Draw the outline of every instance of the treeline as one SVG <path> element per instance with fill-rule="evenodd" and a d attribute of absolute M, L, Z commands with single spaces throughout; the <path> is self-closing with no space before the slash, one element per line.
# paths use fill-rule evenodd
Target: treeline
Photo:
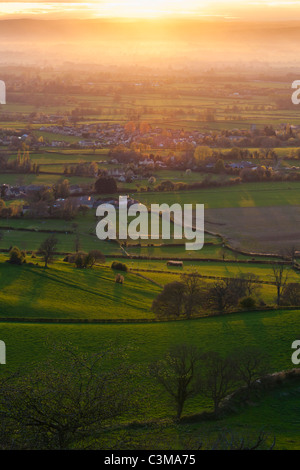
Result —
<path fill-rule="evenodd" d="M 21 153 L 19 150 L 16 160 L 9 160 L 7 155 L 0 155 L 0 171 L 5 172 L 24 173 L 28 173 L 39 174 L 40 166 L 36 163 L 31 161 L 30 155 L 28 150 Z"/>
<path fill-rule="evenodd" d="M 99 171 L 98 164 L 95 162 L 89 162 L 91 163 L 83 162 L 78 163 L 80 164 L 66 165 L 64 167 L 64 175 L 69 176 L 76 176 L 91 177 L 95 177 L 97 176 Z"/>
<path fill-rule="evenodd" d="M 261 291 L 263 285 L 258 276 L 252 273 L 241 273 L 236 277 L 219 279 L 212 282 L 204 281 L 195 271 L 194 273 L 181 275 L 180 281 L 176 281 L 166 284 L 161 292 L 154 300 L 152 304 L 152 310 L 160 319 L 192 318 L 201 314 L 215 315 L 216 314 L 224 314 L 239 310 L 252 310 L 258 307 L 266 307 L 266 304 L 262 298 Z M 273 284 L 276 288 L 276 296 L 273 301 L 279 306 L 300 306 L 300 283 L 288 283 L 289 272 L 289 268 L 281 264 L 277 265 L 272 265 L 273 277 Z"/>
<path fill-rule="evenodd" d="M 169 180 L 165 180 L 158 184 L 153 187 L 139 187 L 139 191 L 158 191 L 162 192 L 167 191 L 184 191 L 198 189 L 214 188 L 233 185 L 238 184 L 241 182 L 240 178 L 232 178 L 228 180 L 223 179 L 219 180 L 213 180 L 207 176 L 203 181 L 190 183 L 180 182 L 173 182 Z"/>
<path fill-rule="evenodd" d="M 74 253 L 69 253 L 62 261 L 75 265 L 77 269 L 92 268 L 98 263 L 105 263 L 105 257 L 101 251 L 96 249 L 91 250 L 87 253 L 81 250 L 79 235 L 76 233 L 74 245 Z M 59 242 L 55 235 L 56 234 L 51 234 L 41 243 L 39 249 L 31 254 L 31 259 L 36 259 L 38 255 L 43 261 L 46 269 L 54 260 L 56 253 L 56 248 Z M 20 265 L 27 263 L 26 254 L 26 250 L 21 250 L 15 246 L 10 248 L 9 253 L 9 259 L 6 261 L 11 264 Z M 115 263 L 118 265 L 115 269 L 122 269 L 118 266 L 126 266 L 121 263 Z"/>

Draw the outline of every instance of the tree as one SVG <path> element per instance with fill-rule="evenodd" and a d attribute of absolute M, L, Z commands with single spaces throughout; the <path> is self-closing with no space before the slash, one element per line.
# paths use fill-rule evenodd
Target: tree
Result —
<path fill-rule="evenodd" d="M 81 248 L 81 245 L 80 236 L 77 230 L 76 232 L 75 240 L 74 244 L 75 252 L 79 252 Z"/>
<path fill-rule="evenodd" d="M 189 318 L 194 315 L 201 305 L 203 300 L 206 296 L 206 286 L 201 280 L 198 274 L 194 272 L 190 274 L 183 274 L 181 277 L 181 281 L 184 286 L 184 295 L 183 299 L 184 307 L 184 312 L 185 316 Z"/>
<path fill-rule="evenodd" d="M 183 315 L 189 318 L 193 316 L 204 302 L 204 300 L 207 291 L 206 286 L 201 280 L 197 273 L 193 273 L 191 274 L 186 274 L 181 276 L 180 281 L 175 281 L 165 285 L 163 290 L 152 303 L 152 309 L 158 316 L 167 317 L 178 317 Z"/>
<path fill-rule="evenodd" d="M 216 163 L 214 167 L 215 171 L 218 173 L 224 173 L 225 171 L 225 167 L 223 159 L 219 159 Z"/>
<path fill-rule="evenodd" d="M 194 449 L 198 451 L 203 450 L 228 450 L 232 451 L 235 450 L 239 451 L 244 450 L 248 451 L 261 450 L 273 450 L 275 446 L 276 442 L 275 437 L 271 437 L 263 431 L 260 431 L 257 436 L 236 434 L 229 430 L 223 429 L 219 434 L 217 439 L 213 438 L 213 442 L 205 442 L 205 439 L 196 440 L 194 443 L 189 442 L 188 451 Z"/>
<path fill-rule="evenodd" d="M 12 248 L 9 253 L 9 263 L 14 264 L 20 265 L 24 263 L 25 261 L 26 256 L 25 252 L 20 250 L 19 248 L 15 246 L 15 247 Z"/>
<path fill-rule="evenodd" d="M 99 250 L 90 250 L 87 256 L 86 263 L 86 267 L 90 267 L 92 268 L 97 262 L 100 263 L 104 263 L 105 261 L 105 257 L 101 251 Z"/>
<path fill-rule="evenodd" d="M 298 306 L 300 305 L 300 284 L 298 283 L 289 283 L 284 286 L 281 297 L 280 302 L 281 305 L 285 305 Z"/>
<path fill-rule="evenodd" d="M 125 124 L 124 129 L 126 133 L 131 134 L 135 132 L 136 128 L 136 126 L 134 122 L 132 121 L 130 121 Z"/>
<path fill-rule="evenodd" d="M 236 371 L 237 379 L 245 383 L 249 390 L 252 386 L 254 381 L 266 374 L 268 371 L 269 364 L 269 360 L 267 354 L 256 348 L 252 347 L 246 348 L 240 348 L 234 351 L 232 355 L 233 362 L 233 366 Z"/>
<path fill-rule="evenodd" d="M 196 148 L 194 154 L 195 161 L 198 163 L 204 162 L 205 160 L 213 155 L 213 152 L 211 148 L 207 146 L 199 146 L 197 147 Z"/>
<path fill-rule="evenodd" d="M 87 445 L 96 444 L 101 446 L 101 435 L 105 430 L 106 426 L 111 425 L 119 418 L 131 409 L 138 407 L 139 396 L 134 377 L 134 368 L 128 365 L 124 352 L 108 348 L 96 354 L 82 354 L 70 346 L 57 347 L 50 353 L 48 361 L 44 364 L 39 363 L 30 373 L 20 371 L 18 375 L 11 378 L 1 390 L 0 402 L 1 408 L 1 420 L 5 420 L 13 426 L 12 441 L 19 438 L 23 443 L 23 447 L 55 450 L 83 448 Z"/>
<path fill-rule="evenodd" d="M 230 278 L 215 282 L 211 288 L 208 291 L 206 298 L 206 306 L 216 310 L 221 313 L 224 313 L 225 311 L 237 306 L 240 299 L 246 296 L 246 285 L 243 279 L 237 278 Z"/>
<path fill-rule="evenodd" d="M 81 269 L 86 267 L 86 260 L 88 255 L 84 252 L 77 252 L 75 256 L 74 257 L 70 256 L 69 259 L 70 262 L 74 262 L 76 268 Z"/>
<path fill-rule="evenodd" d="M 286 249 L 285 253 L 287 257 L 291 262 L 291 266 L 293 267 L 295 263 L 296 255 L 297 251 L 295 246 L 293 245 Z"/>
<path fill-rule="evenodd" d="M 285 265 L 281 264 L 277 264 L 272 266 L 272 268 L 274 279 L 274 283 L 276 287 L 277 291 L 277 296 L 276 301 L 278 306 L 280 305 L 281 297 L 283 290 L 286 285 L 288 278 L 289 273 Z"/>
<path fill-rule="evenodd" d="M 39 254 L 42 255 L 45 264 L 45 268 L 47 268 L 49 263 L 50 264 L 53 260 L 55 251 L 55 249 L 58 243 L 58 241 L 55 237 L 53 233 L 51 236 L 47 237 L 41 245 L 38 251 Z"/>
<path fill-rule="evenodd" d="M 233 363 L 230 357 L 223 358 L 219 353 L 211 351 L 212 352 L 205 353 L 202 357 L 203 363 L 202 386 L 202 393 L 213 401 L 215 415 L 219 412 L 220 403 L 229 393 L 236 381 L 235 370 L 234 372 Z"/>
<path fill-rule="evenodd" d="M 184 405 L 187 399 L 192 397 L 200 391 L 200 377 L 199 366 L 201 357 L 198 348 L 185 344 L 181 344 L 171 348 L 162 360 L 154 362 L 150 367 L 150 375 L 155 378 L 158 382 L 172 398 L 174 400 L 176 407 L 176 418 L 180 421 Z"/>
<path fill-rule="evenodd" d="M 152 311 L 159 316 L 164 317 L 178 317 L 184 313 L 183 306 L 183 298 L 185 290 L 185 287 L 183 283 L 178 281 L 174 281 L 174 282 L 166 284 L 163 289 L 163 290 L 152 303 Z"/>
<path fill-rule="evenodd" d="M 261 285 L 259 281 L 259 276 L 253 273 L 249 272 L 250 273 L 240 273 L 239 276 L 243 283 L 245 291 L 245 296 L 250 297 L 258 293 L 258 292 L 261 288 Z"/>
<path fill-rule="evenodd" d="M 101 177 L 96 180 L 95 185 L 95 189 L 96 193 L 101 194 L 112 194 L 117 192 L 117 184 L 114 178 L 110 177 Z"/>

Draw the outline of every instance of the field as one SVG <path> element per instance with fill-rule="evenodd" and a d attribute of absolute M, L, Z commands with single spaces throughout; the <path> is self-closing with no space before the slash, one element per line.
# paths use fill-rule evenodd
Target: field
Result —
<path fill-rule="evenodd" d="M 205 204 L 205 209 L 213 209 L 237 207 L 265 207 L 293 205 L 300 205 L 300 183 L 292 182 L 271 182 L 269 183 L 245 183 L 237 186 L 212 189 L 161 193 L 159 196 L 159 202 L 168 204 L 179 203 L 183 204 L 194 203 Z M 144 193 L 139 195 L 140 202 L 149 205 L 152 203 L 157 203 L 157 195 L 154 193 Z"/>
<path fill-rule="evenodd" d="M 140 412 L 122 422 L 139 437 L 149 429 L 160 429 L 160 443 L 169 440 L 180 448 L 192 437 L 216 435 L 224 428 L 245 436 L 250 433 L 256 436 L 263 429 L 276 438 L 277 448 L 299 449 L 299 384 L 285 384 L 252 400 L 226 418 L 199 422 L 195 416 L 204 411 L 212 411 L 212 402 L 202 397 L 188 400 L 184 409 L 185 422 L 173 422 L 174 410 L 167 396 L 146 372 L 150 362 L 163 357 L 169 347 L 183 343 L 198 346 L 202 352 L 219 351 L 224 357 L 238 347 L 256 347 L 271 358 L 269 373 L 292 368 L 291 345 L 299 336 L 300 312 L 298 307 L 275 307 L 276 289 L 272 264 L 282 260 L 287 251 L 296 248 L 295 263 L 300 261 L 300 182 L 288 181 L 299 176 L 298 129 L 288 135 L 288 124 L 300 124 L 299 110 L 288 105 L 282 110 L 277 101 L 290 96 L 290 77 L 284 74 L 279 78 L 258 80 L 243 70 L 236 75 L 228 70 L 206 74 L 170 68 L 168 72 L 148 72 L 148 68 L 123 72 L 121 68 L 82 69 L 75 80 L 68 78 L 68 61 L 63 72 L 41 66 L 38 79 L 30 94 L 24 90 L 27 71 L 21 66 L 20 79 L 13 70 L 14 86 L 10 91 L 7 105 L 0 110 L 0 136 L 15 134 L 23 143 L 3 145 L 0 150 L 10 163 L 17 158 L 18 149 L 29 152 L 31 162 L 39 166 L 39 174 L 5 173 L 9 164 L 0 173 L 0 185 L 54 185 L 68 178 L 70 185 L 81 184 L 85 193 L 93 190 L 96 177 L 65 176 L 64 171 L 80 163 L 97 162 L 99 170 L 119 170 L 126 176 L 119 181 L 117 189 L 149 207 L 154 203 L 205 204 L 205 246 L 197 252 L 185 250 L 184 240 L 131 240 L 101 241 L 96 236 L 96 209 L 78 213 L 71 221 L 46 217 L 31 218 L 26 211 L 20 218 L 0 217 L 0 338 L 7 346 L 7 364 L 2 370 L 4 375 L 24 367 L 30 371 L 35 363 L 40 364 L 49 357 L 50 344 L 71 343 L 82 352 L 97 352 L 109 344 L 128 348 L 129 361 L 144 370 L 140 380 L 147 389 L 147 401 Z M 198 318 L 160 321 L 151 310 L 152 302 L 168 283 L 180 280 L 181 274 L 197 272 L 207 283 L 251 273 L 259 277 L 261 288 L 255 299 L 257 307 L 251 311 L 241 310 L 221 315 L 208 316 L 208 311 L 200 309 Z M 239 177 L 238 168 L 214 169 L 215 161 L 206 167 L 193 164 L 194 138 L 223 156 L 237 145 L 241 151 L 235 162 L 247 161 L 250 152 L 257 152 L 251 163 L 281 170 L 282 181 L 230 184 L 228 180 Z M 78 269 L 63 260 L 66 254 L 79 249 L 86 252 L 97 248 L 106 256 L 105 262 L 90 269 Z M 118 146 L 141 153 L 144 159 L 152 153 L 163 165 L 154 169 L 131 162 L 112 163 L 111 150 Z M 53 263 L 46 269 L 37 251 L 44 240 L 53 233 L 58 240 Z M 138 129 L 142 122 L 151 124 L 152 129 L 159 128 L 158 134 L 141 132 L 135 142 L 135 133 L 121 135 L 117 126 L 111 131 L 111 126 L 132 122 Z M 207 188 L 169 192 L 156 190 L 161 182 L 193 184 L 205 181 Z M 14 245 L 26 251 L 26 263 L 21 266 L 8 264 L 8 250 Z M 123 284 L 115 283 L 116 272 L 111 269 L 112 260 L 124 262 L 128 267 Z M 111 134 L 96 144 L 102 148 L 86 148 L 78 141 L 96 139 L 94 135 L 108 129 Z M 288 282 L 300 283 L 300 273 L 296 263 L 293 269 L 289 266 Z M 167 266 L 167 260 L 183 260 L 183 267 Z M 58 94 L 49 91 L 52 79 L 58 81 Z M 77 92 L 60 91 L 68 82 Z M 94 198 L 119 197 L 115 195 L 93 194 Z M 264 134 L 266 126 L 275 126 L 278 135 L 270 129 Z M 52 146 L 53 141 L 64 141 L 62 147 Z M 61 127 L 68 127 L 76 136 L 67 134 Z M 50 132 L 53 126 L 60 126 L 60 133 Z M 175 139 L 169 130 L 180 130 Z M 113 136 L 122 135 L 122 140 L 118 143 Z M 242 144 L 234 139 L 240 132 Z M 285 139 L 276 138 L 286 132 Z M 7 199 L 6 206 L 15 202 Z M 176 166 L 177 157 L 183 160 Z M 30 135 L 23 140 L 22 133 Z M 270 149 L 277 153 L 269 156 Z"/>
<path fill-rule="evenodd" d="M 275 286 L 268 284 L 274 281 L 271 267 L 266 265 L 244 265 L 199 262 L 185 265 L 183 269 L 171 270 L 163 262 L 127 262 L 130 272 L 125 273 L 125 283 L 124 287 L 115 283 L 115 273 L 110 268 L 110 264 L 92 269 L 81 270 L 59 260 L 49 269 L 43 269 L 43 264 L 39 258 L 30 260 L 33 265 L 25 265 L 21 267 L 9 265 L 5 263 L 6 258 L 2 254 L 0 266 L 0 283 L 1 315 L 5 318 L 65 319 L 90 320 L 133 320 L 138 319 L 151 320 L 155 318 L 150 309 L 153 300 L 164 284 L 178 279 L 181 274 L 196 271 L 203 276 L 219 278 L 238 276 L 239 274 L 251 272 L 259 276 L 259 279 L 268 283 L 263 285 L 260 295 L 268 304 L 272 305 L 276 296 Z M 289 282 L 298 282 L 299 274 L 292 271 L 289 276 Z"/>
<path fill-rule="evenodd" d="M 174 203 L 186 204 L 191 203 L 202 203 L 205 207 L 205 230 L 221 235 L 232 247 L 255 253 L 275 253 L 282 254 L 293 246 L 297 247 L 300 233 L 297 229 L 297 222 L 299 218 L 300 194 L 300 183 L 275 183 L 245 184 L 228 188 L 224 188 L 194 191 L 160 194 L 160 204 L 165 203 L 170 205 Z M 138 199 L 149 207 L 156 199 L 155 193 L 147 194 L 140 195 Z"/>
<path fill-rule="evenodd" d="M 63 319 L 98 320 L 153 318 L 150 308 L 152 301 L 160 289 L 156 285 L 130 273 L 125 274 L 126 289 L 115 283 L 115 276 L 113 271 L 105 268 L 90 270 L 76 270 L 62 263 L 57 265 L 52 269 L 46 271 L 40 266 L 26 266 L 19 269 L 15 266 L 8 266 L 2 263 L 0 265 L 1 300 L 2 310 L 2 317 Z"/>
<path fill-rule="evenodd" d="M 255 252 L 272 253 L 283 253 L 290 248 L 298 245 L 300 234 L 298 227 L 300 212 L 300 205 L 294 206 L 291 205 L 287 206 L 255 207 L 239 208 L 213 209 L 207 211 L 206 225 L 206 229 L 212 231 L 216 231 L 224 236 L 231 246 L 238 248 Z"/>
<path fill-rule="evenodd" d="M 299 311 L 277 311 L 236 314 L 220 317 L 181 322 L 140 324 L 85 325 L 0 323 L 0 335 L 6 343 L 9 365 L 6 370 L 11 371 L 18 367 L 32 367 L 33 362 L 41 362 L 47 358 L 49 344 L 69 341 L 83 351 L 96 352 L 104 345 L 112 342 L 115 346 L 130 345 L 132 349 L 129 353 L 130 360 L 137 364 L 145 366 L 150 362 L 161 357 L 170 345 L 182 342 L 199 346 L 202 351 L 217 350 L 223 354 L 232 351 L 239 345 L 256 346 L 272 356 L 272 371 L 290 368 L 291 344 L 295 338 L 295 332 L 300 326 Z M 182 439 L 184 435 L 207 435 L 221 429 L 229 429 L 247 435 L 250 430 L 254 435 L 264 428 L 270 435 L 275 434 L 278 448 L 297 448 L 299 444 L 297 413 L 298 406 L 297 390 L 273 392 L 262 400 L 231 417 L 217 422 L 172 426 L 168 432 L 175 433 L 176 439 Z M 173 412 L 167 397 L 159 392 L 156 385 L 147 381 L 148 395 L 147 405 L 142 418 L 167 419 Z M 206 399 L 189 400 L 184 413 L 191 414 L 210 409 L 211 405 Z"/>

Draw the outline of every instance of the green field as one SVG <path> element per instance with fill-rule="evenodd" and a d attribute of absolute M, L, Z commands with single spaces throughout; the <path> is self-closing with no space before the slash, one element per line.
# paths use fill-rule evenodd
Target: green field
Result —
<path fill-rule="evenodd" d="M 149 207 L 153 203 L 205 204 L 205 247 L 198 252 L 188 251 L 175 239 L 124 243 L 99 241 L 95 234 L 97 220 L 94 209 L 69 221 L 48 218 L 32 219 L 26 214 L 18 219 L 0 218 L 0 250 L 16 246 L 28 252 L 36 251 L 53 230 L 58 240 L 55 261 L 46 270 L 39 255 L 27 253 L 26 264 L 19 266 L 8 264 L 8 253 L 0 254 L 0 338 L 7 346 L 7 365 L 1 368 L 4 376 L 21 368 L 30 370 L 48 358 L 51 344 L 70 342 L 82 352 L 98 352 L 109 344 L 128 348 L 129 360 L 144 372 L 137 382 L 142 382 L 147 392 L 147 403 L 129 420 L 142 423 L 129 426 L 138 437 L 157 425 L 161 447 L 169 439 L 181 449 L 189 438 L 215 436 L 224 428 L 246 437 L 250 434 L 256 435 L 263 429 L 276 438 L 276 449 L 299 449 L 299 384 L 287 383 L 252 400 L 225 418 L 200 422 L 194 416 L 213 409 L 211 401 L 199 396 L 187 401 L 183 415 L 195 418 L 180 424 L 173 423 L 174 410 L 167 396 L 146 373 L 148 364 L 164 355 L 170 347 L 183 343 L 198 346 L 202 352 L 219 351 L 224 357 L 238 347 L 256 347 L 271 358 L 269 373 L 292 368 L 291 343 L 299 338 L 300 309 L 275 308 L 276 289 L 270 260 L 282 259 L 284 250 L 299 243 L 298 220 L 300 216 L 300 182 L 264 182 L 223 185 L 238 174 L 223 174 L 167 169 L 142 171 L 130 182 L 118 182 L 118 187 Z M 45 146 L 32 145 L 27 141 L 31 162 L 39 165 L 40 175 L 0 173 L 0 185 L 53 185 L 67 178 L 71 184 L 85 184 L 92 188 L 96 178 L 64 176 L 64 167 L 84 162 L 97 162 L 100 169 L 126 169 L 126 165 L 111 165 L 109 151 L 117 142 L 104 137 L 99 150 L 52 147 L 51 142 L 60 140 L 72 145 L 83 139 L 94 140 L 96 127 L 132 121 L 150 123 L 153 128 L 199 131 L 206 136 L 199 141 L 224 154 L 230 151 L 231 139 L 224 142 L 225 130 L 249 131 L 254 124 L 259 131 L 272 124 L 278 131 L 281 123 L 300 124 L 298 107 L 283 109 L 277 106 L 277 98 L 290 92 L 290 77 L 282 74 L 281 79 L 254 80 L 246 69 L 237 75 L 229 70 L 200 73 L 173 68 L 161 74 L 159 64 L 154 74 L 138 67 L 122 76 L 122 66 L 95 69 L 84 66 L 75 73 L 72 65 L 69 79 L 67 61 L 63 71 L 45 66 L 38 68 L 37 90 L 24 91 L 29 71 L 20 64 L 17 72 L 11 71 L 14 82 L 7 105 L 1 107 L 0 130 L 18 131 L 44 138 Z M 165 284 L 180 280 L 180 274 L 196 271 L 208 284 L 222 278 L 229 278 L 251 272 L 264 282 L 256 299 L 258 305 L 267 304 L 269 308 L 211 316 L 204 309 L 196 320 L 158 321 L 151 309 L 152 303 Z M 163 161 L 174 155 L 188 160 L 195 144 L 172 139 L 161 145 L 152 135 L 140 135 L 136 139 L 147 146 L 146 154 L 153 153 Z M 286 135 L 285 141 L 274 138 L 274 149 L 280 162 L 262 157 L 252 163 L 286 167 L 281 176 L 293 175 L 291 167 L 299 165 L 299 161 L 291 158 L 297 149 L 294 137 Z M 79 238 L 81 250 L 99 249 L 106 257 L 105 263 L 92 269 L 78 269 L 63 261 L 63 253 L 75 251 L 76 231 Z M 148 191 L 152 174 L 156 180 L 153 187 L 166 180 L 191 184 L 204 181 L 218 182 L 220 187 L 187 191 L 163 192 Z M 42 82 L 57 79 L 61 83 L 81 86 L 81 92 L 41 93 Z M 79 129 L 83 123 L 88 126 L 76 137 L 48 132 L 47 127 L 64 122 Z M 249 151 L 263 153 L 273 141 L 252 133 Z M 124 261 L 130 270 L 124 274 L 124 284 L 115 283 L 116 272 L 109 267 L 114 260 Z M 1 149 L 11 162 L 17 158 L 17 147 L 11 144 Z M 290 268 L 288 282 L 300 283 L 300 271 Z M 166 259 L 184 259 L 182 267 L 168 267 Z M 135 87 L 136 76 L 145 84 L 139 89 Z M 264 252 L 258 236 L 263 237 L 268 250 Z M 136 138 L 133 134 L 125 146 L 129 148 Z M 213 119 L 205 116 L 205 110 L 213 110 Z M 248 254 L 239 254 L 229 247 L 245 250 Z M 272 247 L 272 237 L 279 246 L 278 250 Z M 243 142 L 240 149 L 246 150 L 249 143 Z"/>
<path fill-rule="evenodd" d="M 167 272 L 163 274 L 148 272 L 130 272 L 125 274 L 125 285 L 115 284 L 115 273 L 108 266 L 85 270 L 76 269 L 67 263 L 57 262 L 49 269 L 45 270 L 39 258 L 29 260 L 40 265 L 25 265 L 21 267 L 7 264 L 3 262 L 0 265 L 0 282 L 1 316 L 7 318 L 31 318 L 97 320 L 131 320 L 138 319 L 153 320 L 154 316 L 151 311 L 151 305 L 154 298 L 162 289 L 158 286 L 179 279 L 174 274 Z M 243 272 L 249 272 L 251 269 L 234 269 L 234 267 L 226 268 L 217 265 L 207 269 L 199 265 L 197 271 L 205 276 L 230 277 Z M 265 285 L 262 290 L 261 295 L 268 303 L 273 304 L 276 293 L 273 285 Z M 266 272 L 254 267 L 250 272 L 259 273 L 263 280 L 272 280 L 271 270 Z M 300 278 L 295 275 L 289 279 L 295 280 Z M 134 265 L 129 264 L 130 269 L 134 269 Z M 183 272 L 190 272 L 186 268 Z M 140 274 L 147 279 L 141 278 Z M 5 257 L 1 256 L 4 262 Z"/>
<path fill-rule="evenodd" d="M 42 262 L 39 266 L 22 266 L 21 268 L 0 263 L 1 315 L 5 317 L 60 319 L 58 318 L 87 320 L 92 319 L 136 319 L 140 318 L 153 319 L 154 315 L 150 311 L 152 301 L 160 290 L 158 286 L 131 273 L 125 274 L 125 285 L 123 286 L 115 283 L 115 273 L 111 269 L 101 268 L 90 270 L 79 270 L 64 263 L 56 263 L 53 268 L 46 270 L 42 267 Z"/>
<path fill-rule="evenodd" d="M 184 342 L 196 345 L 203 351 L 217 350 L 224 355 L 240 345 L 258 347 L 270 355 L 272 362 L 272 372 L 291 367 L 291 343 L 295 340 L 300 324 L 299 311 L 283 311 L 235 314 L 229 316 L 180 322 L 143 324 L 101 325 L 67 325 L 0 323 L 0 335 L 7 345 L 7 362 L 6 371 L 11 371 L 20 366 L 32 367 L 33 362 L 46 360 L 48 353 L 48 344 L 68 341 L 77 346 L 82 351 L 96 352 L 111 341 L 115 346 L 130 345 L 133 349 L 129 353 L 130 360 L 136 364 L 147 366 L 149 362 L 161 357 L 171 345 Z M 297 390 L 289 390 L 290 398 L 281 404 L 284 391 L 270 393 L 261 401 L 237 414 L 216 422 L 177 426 L 172 429 L 180 440 L 185 432 L 197 434 L 215 432 L 223 428 L 228 428 L 246 435 L 251 431 L 256 434 L 262 429 L 275 434 L 278 448 L 295 448 L 299 445 L 297 408 L 298 410 Z M 141 419 L 168 418 L 174 413 L 166 396 L 160 393 L 155 384 L 147 381 L 148 395 L 147 406 Z M 192 414 L 211 409 L 209 400 L 196 398 L 187 402 L 185 413 Z"/>
<path fill-rule="evenodd" d="M 286 205 L 300 205 L 300 183 L 294 182 L 271 182 L 269 183 L 245 183 L 231 187 L 223 187 L 215 189 L 160 193 L 159 196 L 155 193 L 141 193 L 138 197 L 141 202 L 149 206 L 150 204 L 159 202 L 160 204 L 165 203 L 169 204 L 178 203 L 184 204 L 193 203 L 204 204 L 206 209 L 219 208 L 246 207 L 285 206 Z"/>

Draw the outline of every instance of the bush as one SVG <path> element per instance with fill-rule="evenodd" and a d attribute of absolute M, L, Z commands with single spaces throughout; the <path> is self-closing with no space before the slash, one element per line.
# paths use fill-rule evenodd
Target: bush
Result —
<path fill-rule="evenodd" d="M 240 306 L 245 309 L 251 309 L 255 308 L 256 304 L 256 302 L 254 298 L 252 297 L 244 297 L 240 302 Z"/>
<path fill-rule="evenodd" d="M 88 253 L 82 251 L 67 255 L 63 260 L 64 262 L 68 262 L 76 265 L 76 268 L 92 268 L 97 262 L 100 263 L 104 263 L 105 261 L 105 256 L 98 250 L 92 250 Z"/>
<path fill-rule="evenodd" d="M 111 266 L 111 269 L 120 271 L 124 271 L 127 272 L 128 270 L 127 265 L 123 263 L 115 261 L 114 261 Z"/>
<path fill-rule="evenodd" d="M 9 255 L 9 263 L 19 265 L 23 264 L 25 261 L 26 263 L 25 259 L 26 255 L 24 251 L 21 251 L 18 247 L 14 247 L 10 250 Z"/>
<path fill-rule="evenodd" d="M 87 255 L 88 257 L 87 253 L 82 252 L 78 252 L 75 256 L 75 258 L 74 262 L 76 266 L 76 268 L 81 269 L 86 267 Z"/>

